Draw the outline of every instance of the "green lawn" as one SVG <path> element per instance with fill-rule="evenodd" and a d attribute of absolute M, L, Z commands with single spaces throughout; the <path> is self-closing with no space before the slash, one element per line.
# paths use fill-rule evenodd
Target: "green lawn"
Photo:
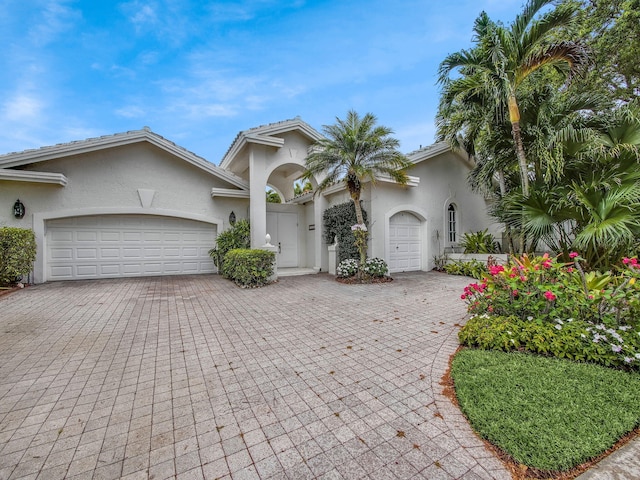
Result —
<path fill-rule="evenodd" d="M 594 365 L 518 353 L 465 349 L 456 354 L 451 372 L 460 406 L 474 428 L 479 434 L 511 455 L 516 461 L 537 469 L 551 471 L 568 470 L 598 455 L 612 446 L 617 440 L 640 424 L 640 374 L 632 374 Z"/>

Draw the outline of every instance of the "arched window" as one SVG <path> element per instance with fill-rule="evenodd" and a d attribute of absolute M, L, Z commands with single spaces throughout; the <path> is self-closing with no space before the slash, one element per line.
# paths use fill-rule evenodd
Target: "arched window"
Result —
<path fill-rule="evenodd" d="M 447 211 L 448 215 L 448 243 L 457 243 L 457 221 L 456 208 L 454 204 L 449 204 Z"/>

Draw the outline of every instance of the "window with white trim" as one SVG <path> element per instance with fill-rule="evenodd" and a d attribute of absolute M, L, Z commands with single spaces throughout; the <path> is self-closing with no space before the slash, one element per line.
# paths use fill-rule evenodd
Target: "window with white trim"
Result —
<path fill-rule="evenodd" d="M 447 211 L 448 213 L 448 239 L 449 243 L 456 243 L 457 239 L 457 215 L 456 209 L 454 204 L 449 204 Z"/>

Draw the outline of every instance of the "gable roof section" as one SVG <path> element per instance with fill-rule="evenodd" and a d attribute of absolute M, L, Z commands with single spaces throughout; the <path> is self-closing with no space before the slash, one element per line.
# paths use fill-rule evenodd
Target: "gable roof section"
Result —
<path fill-rule="evenodd" d="M 466 163 L 470 168 L 473 166 L 470 157 L 464 150 L 452 148 L 447 142 L 442 141 L 419 149 L 411 152 L 406 155 L 409 160 L 414 164 L 417 164 L 435 157 L 442 154 L 450 151 Z"/>
<path fill-rule="evenodd" d="M 142 129 L 93 138 L 34 149 L 0 155 L 0 179 L 4 171 L 9 173 L 9 169 L 30 164 L 121 146 L 143 142 L 148 142 L 194 166 L 231 184 L 243 190 L 249 190 L 248 182 L 228 171 L 214 165 L 203 158 L 151 131 L 147 126 Z"/>
<path fill-rule="evenodd" d="M 220 168 L 227 168 L 242 149 L 246 145 L 250 143 L 266 145 L 278 148 L 284 146 L 284 140 L 277 135 L 292 131 L 298 131 L 305 136 L 314 142 L 324 137 L 306 122 L 302 121 L 300 117 L 295 118 L 283 121 L 260 126 L 239 132 L 220 163 Z"/>

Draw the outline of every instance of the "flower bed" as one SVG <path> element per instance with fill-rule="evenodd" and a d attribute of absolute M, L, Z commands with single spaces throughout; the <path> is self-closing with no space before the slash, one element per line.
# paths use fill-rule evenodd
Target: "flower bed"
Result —
<path fill-rule="evenodd" d="M 522 350 L 636 370 L 640 370 L 640 268 L 637 258 L 624 258 L 617 271 L 584 273 L 579 255 L 573 251 L 570 263 L 564 263 L 546 255 L 530 258 L 525 255 L 504 265 L 493 265 L 487 277 L 466 287 L 460 298 L 466 301 L 472 317 L 459 334 L 462 344 L 488 349 L 509 350 Z"/>

